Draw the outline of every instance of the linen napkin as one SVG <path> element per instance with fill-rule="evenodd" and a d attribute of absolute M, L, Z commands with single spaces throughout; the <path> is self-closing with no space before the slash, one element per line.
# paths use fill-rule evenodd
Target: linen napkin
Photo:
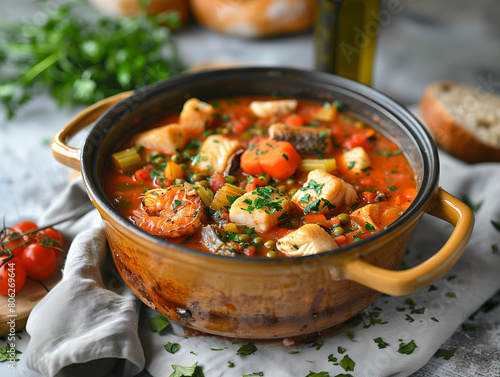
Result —
<path fill-rule="evenodd" d="M 146 319 L 157 314 L 133 298 L 129 290 L 119 285 L 119 279 L 106 273 L 106 243 L 96 210 L 75 222 L 65 223 L 63 230 L 68 237 L 78 233 L 69 250 L 62 280 L 35 308 L 30 316 L 27 327 L 31 340 L 28 349 L 28 366 L 46 375 L 69 375 L 77 369 L 84 375 L 98 376 L 92 371 L 101 363 L 110 367 L 117 360 L 123 360 L 122 374 L 127 377 L 138 373 L 144 366 L 153 377 L 168 376 L 174 371 L 172 365 L 193 366 L 196 362 L 206 377 L 219 376 L 261 375 L 274 377 L 305 376 L 311 372 L 328 372 L 331 377 L 343 373 L 359 376 L 409 376 L 426 364 L 440 346 L 452 335 L 456 328 L 500 288 L 498 273 L 500 267 L 499 234 L 492 221 L 500 221 L 500 196 L 497 191 L 500 180 L 500 164 L 466 165 L 441 152 L 441 187 L 459 198 L 468 197 L 477 207 L 475 228 L 466 250 L 454 267 L 440 281 L 409 296 L 399 297 L 382 296 L 361 315 L 357 324 L 352 322 L 343 326 L 334 334 L 313 342 L 287 343 L 254 341 L 256 350 L 249 355 L 237 354 L 239 349 L 251 342 L 243 340 L 234 341 L 213 336 L 187 335 L 181 326 L 173 323 L 159 334 L 150 330 Z M 410 268 L 434 254 L 449 237 L 453 227 L 443 221 L 425 214 L 410 242 L 405 262 Z M 80 182 L 70 184 L 47 212 L 45 219 L 66 212 L 71 203 L 84 201 L 87 195 Z M 179 350 L 173 354 L 166 351 L 164 345 L 170 342 L 180 344 Z M 119 287 L 111 289 L 110 282 Z"/>

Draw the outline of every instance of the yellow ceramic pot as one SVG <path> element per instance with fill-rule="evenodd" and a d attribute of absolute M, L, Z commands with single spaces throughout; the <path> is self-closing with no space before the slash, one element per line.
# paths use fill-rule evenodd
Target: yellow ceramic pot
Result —
<path fill-rule="evenodd" d="M 124 93 L 100 102 L 86 109 L 56 135 L 52 147 L 56 158 L 66 165 L 81 170 L 89 196 L 101 215 L 113 258 L 124 281 L 145 304 L 171 319 L 188 327 L 209 333 L 233 337 L 258 339 L 290 337 L 322 330 L 345 321 L 371 304 L 380 294 L 405 295 L 422 288 L 439 278 L 454 264 L 468 241 L 473 225 L 473 216 L 470 208 L 438 187 L 439 163 L 436 148 L 425 128 L 403 107 L 377 91 L 346 79 L 324 73 L 294 69 L 261 67 L 218 70 L 181 75 L 133 93 Z M 206 100 L 223 97 L 272 94 L 285 97 L 298 97 L 323 101 L 341 100 L 348 111 L 396 139 L 414 168 L 419 192 L 414 202 L 402 216 L 387 228 L 355 244 L 316 255 L 287 259 L 239 258 L 218 256 L 176 245 L 138 229 L 115 209 L 102 191 L 102 181 L 112 153 L 131 135 L 142 130 L 171 112 L 179 112 L 186 98 L 193 96 Z M 431 258 L 408 270 L 398 271 L 411 235 L 424 212 L 439 217 L 456 227 L 444 246 Z M 67 141 L 73 134 L 97 119 L 81 150 L 68 146 Z"/>

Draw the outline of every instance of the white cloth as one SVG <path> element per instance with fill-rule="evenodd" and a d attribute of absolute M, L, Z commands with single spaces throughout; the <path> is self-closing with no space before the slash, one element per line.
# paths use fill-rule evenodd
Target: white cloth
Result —
<path fill-rule="evenodd" d="M 346 354 L 355 362 L 353 376 L 408 376 L 426 364 L 436 351 L 453 334 L 454 330 L 499 289 L 500 252 L 494 253 L 493 244 L 500 246 L 500 235 L 490 220 L 500 221 L 500 196 L 497 191 L 500 180 L 500 164 L 467 165 L 441 153 L 441 187 L 460 199 L 465 195 L 476 204 L 483 202 L 476 214 L 476 224 L 470 241 L 463 255 L 449 273 L 430 287 L 405 297 L 381 296 L 365 313 L 381 312 L 376 318 L 388 323 L 365 327 L 361 324 L 354 326 L 347 325 L 334 335 L 324 338 L 321 347 L 308 342 L 285 348 L 281 343 L 255 342 L 258 349 L 253 355 L 236 355 L 237 350 L 245 341 L 237 342 L 212 336 L 187 336 L 180 325 L 173 324 L 161 333 L 153 333 L 148 327 L 147 318 L 157 314 L 131 297 L 129 289 L 109 290 L 109 283 L 103 276 L 105 260 L 105 240 L 96 210 L 76 222 L 65 223 L 63 230 L 69 235 L 81 231 L 75 239 L 69 251 L 62 281 L 36 306 L 29 318 L 27 330 L 31 336 L 28 352 L 28 366 L 48 376 L 56 375 L 61 370 L 69 375 L 68 366 L 77 363 L 82 375 L 99 375 L 82 368 L 96 365 L 81 365 L 97 359 L 110 365 L 117 359 L 127 360 L 122 370 L 125 377 L 140 372 L 143 366 L 155 377 L 171 375 L 171 364 L 190 366 L 197 362 L 206 376 L 238 376 L 262 371 L 265 376 L 305 376 L 310 372 L 328 371 L 333 376 L 347 371 L 327 360 L 331 353 L 340 361 Z M 410 266 L 420 263 L 438 250 L 451 233 L 452 226 L 425 214 L 410 243 L 405 262 Z M 69 204 L 85 200 L 86 192 L 75 182 L 57 200 L 48 212 L 47 219 L 67 210 Z M 409 355 L 397 353 L 400 342 L 409 343 L 412 339 L 418 347 Z M 167 342 L 180 343 L 180 349 L 174 354 L 167 353 L 163 347 Z M 380 337 L 390 345 L 380 350 L 373 339 Z M 350 330 L 354 335 L 354 341 L 350 340 L 342 330 Z M 413 309 L 425 308 L 424 313 L 411 313 Z M 339 346 L 347 349 L 343 355 L 336 350 Z M 412 308 L 407 299 L 413 300 L 417 305 Z M 139 306 L 142 313 L 138 321 Z"/>

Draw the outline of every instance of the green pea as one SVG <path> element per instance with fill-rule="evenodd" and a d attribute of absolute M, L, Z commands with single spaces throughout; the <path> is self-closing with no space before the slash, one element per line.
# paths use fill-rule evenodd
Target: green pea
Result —
<path fill-rule="evenodd" d="M 171 160 L 176 163 L 181 163 L 185 161 L 185 157 L 178 153 L 174 153 L 171 157 Z"/>
<path fill-rule="evenodd" d="M 235 233 L 239 233 L 240 229 L 237 224 L 233 223 L 229 223 L 224 226 L 224 231 L 227 232 Z"/>
<path fill-rule="evenodd" d="M 262 237 L 255 237 L 252 241 L 255 246 L 257 247 L 261 247 L 264 243 L 264 241 Z"/>
<path fill-rule="evenodd" d="M 208 180 L 202 180 L 197 182 L 196 183 L 196 184 L 205 188 L 208 188 L 210 186 L 210 182 L 209 184 Z"/>
<path fill-rule="evenodd" d="M 203 173 L 196 173 L 191 176 L 191 182 L 197 182 L 208 179 L 207 178 L 207 175 Z"/>
<path fill-rule="evenodd" d="M 276 246 L 276 242 L 272 240 L 269 240 L 264 243 L 265 248 L 269 250 L 275 249 Z"/>
<path fill-rule="evenodd" d="M 231 133 L 231 129 L 229 128 L 222 128 L 221 133 L 224 135 L 229 135 Z"/>
<path fill-rule="evenodd" d="M 269 251 L 266 255 L 266 257 L 271 258 L 277 258 L 279 256 L 279 252 L 276 250 L 273 249 Z"/>
<path fill-rule="evenodd" d="M 186 180 L 181 178 L 176 178 L 173 183 L 175 184 L 173 185 L 183 185 Z"/>
<path fill-rule="evenodd" d="M 288 194 L 291 198 L 292 197 L 298 192 L 298 188 L 292 188 L 294 189 L 290 189 L 288 192 Z"/>
<path fill-rule="evenodd" d="M 295 180 L 293 178 L 289 178 L 286 180 L 286 184 L 289 186 L 291 186 L 295 184 Z"/>
<path fill-rule="evenodd" d="M 286 192 L 287 188 L 287 186 L 285 185 L 280 185 L 275 188 L 282 192 Z"/>
<path fill-rule="evenodd" d="M 232 175 L 228 175 L 227 177 L 226 175 L 226 180 L 230 182 L 231 183 L 235 183 L 237 181 L 236 177 Z"/>
<path fill-rule="evenodd" d="M 337 216 L 341 224 L 346 225 L 348 223 L 349 223 L 350 218 L 348 214 L 344 213 L 342 213 L 338 215 Z"/>
<path fill-rule="evenodd" d="M 299 220 L 296 218 L 292 218 L 288 220 L 293 227 L 294 228 L 296 228 L 299 224 Z"/>
<path fill-rule="evenodd" d="M 265 174 L 261 174 L 258 178 L 259 179 L 266 182 L 266 183 L 270 183 L 271 181 L 271 177 L 269 175 Z"/>
<path fill-rule="evenodd" d="M 252 239 L 249 235 L 245 234 L 240 234 L 239 237 L 239 241 L 245 243 L 250 243 L 250 242 Z"/>
<path fill-rule="evenodd" d="M 344 228 L 337 226 L 331 230 L 332 235 L 336 236 L 340 236 L 344 234 L 345 232 Z"/>

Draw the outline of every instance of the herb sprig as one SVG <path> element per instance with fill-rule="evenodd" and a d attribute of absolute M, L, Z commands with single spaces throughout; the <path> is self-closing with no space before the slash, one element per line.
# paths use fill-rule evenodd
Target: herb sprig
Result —
<path fill-rule="evenodd" d="M 167 25 L 174 29 L 179 26 L 179 14 L 175 12 L 167 12 L 151 17 L 142 14 L 137 16 L 112 19 L 84 17 L 85 13 L 84 5 L 75 1 L 61 5 L 54 9 L 45 9 L 45 20 L 39 25 L 18 22 L 0 26 L 0 63 L 3 67 L 0 71 L 0 101 L 7 109 L 9 118 L 13 117 L 20 106 L 37 93 L 48 90 L 58 102 L 60 106 L 78 104 L 88 105 L 120 92 L 138 89 L 145 85 L 171 77 L 181 71 L 176 44 Z"/>

